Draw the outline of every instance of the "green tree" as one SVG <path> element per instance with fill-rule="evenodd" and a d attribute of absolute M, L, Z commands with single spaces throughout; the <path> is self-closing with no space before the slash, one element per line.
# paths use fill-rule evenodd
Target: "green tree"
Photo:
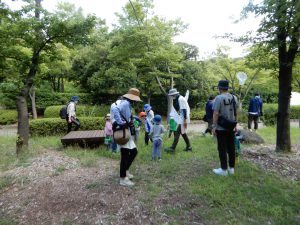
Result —
<path fill-rule="evenodd" d="M 172 21 L 168 21 L 152 14 L 151 9 L 153 9 L 152 1 L 148 0 L 142 0 L 138 1 L 130 1 L 124 8 L 124 13 L 119 15 L 120 26 L 116 30 L 119 40 L 110 54 L 111 59 L 118 60 L 128 63 L 133 63 L 137 70 L 137 83 L 132 83 L 143 87 L 143 92 L 146 92 L 149 103 L 152 94 L 160 89 L 163 94 L 168 98 L 168 109 L 170 109 L 171 103 L 165 90 L 173 87 L 173 77 L 178 76 L 177 72 L 181 67 L 180 63 L 182 60 L 183 56 L 180 48 L 172 43 L 172 38 L 184 29 L 185 27 L 180 20 Z"/>
<path fill-rule="evenodd" d="M 293 67 L 297 54 L 299 54 L 300 28 L 300 1 L 296 0 L 266 0 L 259 4 L 254 4 L 252 0 L 244 10 L 245 15 L 252 12 L 257 16 L 262 17 L 261 23 L 256 36 L 250 38 L 250 40 L 268 45 L 269 49 L 277 52 L 278 66 L 279 64 L 278 74 L 279 88 L 277 122 L 277 130 L 276 147 L 277 151 L 282 151 L 287 152 L 291 151 L 290 126 L 290 100 L 292 87 Z M 248 36 L 245 40 L 249 40 Z"/>
<path fill-rule="evenodd" d="M 30 90 L 34 85 L 38 68 L 41 62 L 41 56 L 42 52 L 52 52 L 56 47 L 55 43 L 61 43 L 70 47 L 75 44 L 86 44 L 88 39 L 88 35 L 95 25 L 96 18 L 93 16 L 84 17 L 81 10 L 76 10 L 74 6 L 66 3 L 60 5 L 60 6 L 55 13 L 50 13 L 43 9 L 41 5 L 41 0 L 37 0 L 33 1 L 25 1 L 25 6 L 20 10 L 16 12 L 16 16 L 13 21 L 8 21 L 0 25 L 10 27 L 11 32 L 6 35 L 6 39 L 20 48 L 25 48 L 30 50 L 30 61 L 21 61 L 25 72 L 21 76 L 24 84 L 17 99 L 18 119 L 18 129 L 17 152 L 19 152 L 23 147 L 28 145 L 29 131 L 29 124 L 27 102 Z"/>

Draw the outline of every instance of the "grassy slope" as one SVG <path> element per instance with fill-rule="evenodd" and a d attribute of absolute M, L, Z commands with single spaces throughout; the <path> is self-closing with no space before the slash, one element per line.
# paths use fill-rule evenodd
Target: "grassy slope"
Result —
<path fill-rule="evenodd" d="M 235 175 L 227 177 L 218 177 L 211 173 L 212 168 L 219 167 L 219 162 L 214 139 L 209 137 L 203 138 L 196 136 L 192 139 L 193 153 L 183 152 L 184 144 L 182 139 L 179 143 L 176 154 L 170 155 L 163 152 L 161 163 L 150 161 L 151 146 L 144 146 L 142 137 L 140 137 L 138 156 L 132 168 L 132 172 L 136 175 L 136 191 L 143 190 L 140 199 L 144 206 L 156 220 L 155 224 L 161 224 L 167 221 L 170 224 L 197 224 L 201 223 L 208 224 L 300 224 L 300 183 L 288 181 L 273 174 L 268 174 L 250 163 L 241 160 L 237 165 Z M 43 148 L 62 150 L 57 137 L 31 139 L 31 147 L 29 152 L 15 161 L 14 148 L 14 138 L 0 138 L 1 145 L 0 154 L 1 171 L 26 163 L 27 158 L 41 152 Z M 69 156 L 79 158 L 84 166 L 95 166 L 98 157 L 111 157 L 119 160 L 119 155 L 114 155 L 106 151 L 98 151 L 94 150 L 86 151 L 70 148 L 64 151 Z M 275 128 L 267 128 L 258 131 L 270 144 L 275 142 Z M 299 143 L 300 129 L 292 129 L 292 143 Z M 4 182 L 3 186 L 9 185 L 9 178 L 1 177 L 0 184 Z M 165 139 L 164 144 L 166 148 L 173 139 Z"/>

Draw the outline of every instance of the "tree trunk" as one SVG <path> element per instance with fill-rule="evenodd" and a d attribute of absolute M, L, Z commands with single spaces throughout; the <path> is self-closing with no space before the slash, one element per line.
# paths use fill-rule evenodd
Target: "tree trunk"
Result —
<path fill-rule="evenodd" d="M 64 93 L 64 79 L 62 76 L 60 84 L 60 89 L 59 89 L 61 93 Z"/>
<path fill-rule="evenodd" d="M 27 103 L 26 99 L 29 95 L 30 89 L 32 88 L 38 67 L 39 61 L 39 57 L 41 50 L 46 46 L 46 42 L 41 44 L 41 46 L 34 45 L 33 50 L 31 61 L 30 68 L 23 88 L 22 88 L 20 96 L 17 97 L 18 124 L 18 139 L 16 142 L 16 148 L 17 154 L 24 149 L 22 148 L 28 146 L 29 136 L 29 123 Z M 35 20 L 40 20 L 41 0 L 35 0 L 35 7 L 36 5 L 35 14 Z M 36 41 L 40 40 L 40 28 L 36 28 L 35 32 L 36 36 Z"/>
<path fill-rule="evenodd" d="M 58 91 L 59 93 L 60 89 L 60 83 L 61 79 L 62 78 L 58 77 L 57 82 L 57 86 L 56 91 Z"/>
<path fill-rule="evenodd" d="M 290 152 L 291 150 L 290 127 L 290 104 L 291 90 L 292 72 L 292 68 L 291 64 L 286 61 L 288 60 L 282 60 L 280 64 L 279 73 L 279 88 L 278 103 L 277 126 L 276 149 L 278 151 L 286 152 Z"/>
<path fill-rule="evenodd" d="M 29 120 L 28 115 L 27 102 L 25 97 L 21 96 L 17 96 L 16 100 L 18 116 L 18 128 L 17 135 L 18 133 L 18 138 L 16 142 L 16 149 L 17 155 L 20 153 L 23 148 L 24 147 L 28 147 L 29 131 Z"/>
<path fill-rule="evenodd" d="M 37 115 L 36 104 L 35 92 L 35 88 L 33 87 L 32 87 L 29 95 L 31 100 L 32 106 L 32 117 L 33 119 L 37 119 Z"/>
<path fill-rule="evenodd" d="M 151 93 L 147 93 L 147 102 L 150 106 L 151 104 Z"/>
<path fill-rule="evenodd" d="M 292 68 L 287 68 L 287 66 L 280 66 L 279 77 L 279 90 L 278 103 L 277 126 L 277 130 L 276 149 L 277 151 L 290 152 L 291 150 L 290 127 L 290 108 L 291 86 L 291 82 Z"/>
<path fill-rule="evenodd" d="M 160 81 L 158 76 L 155 77 L 158 84 L 162 93 L 166 96 L 167 100 L 167 104 L 168 102 L 167 107 L 168 105 L 167 114 L 167 120 L 169 123 L 169 118 L 170 114 L 173 104 L 173 100 L 169 97 L 167 92 L 164 89 Z M 170 86 L 171 84 L 171 88 L 173 88 L 173 77 L 172 76 L 170 80 L 171 80 Z"/>

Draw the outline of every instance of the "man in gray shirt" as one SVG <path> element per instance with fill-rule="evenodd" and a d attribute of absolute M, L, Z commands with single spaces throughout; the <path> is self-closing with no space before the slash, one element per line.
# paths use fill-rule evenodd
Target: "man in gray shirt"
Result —
<path fill-rule="evenodd" d="M 233 95 L 228 92 L 228 80 L 220 80 L 218 84 L 218 88 L 220 93 L 215 99 L 213 107 L 214 112 L 213 115 L 213 128 L 212 132 L 217 138 L 219 155 L 221 166 L 221 168 L 215 169 L 212 171 L 216 174 L 225 176 L 229 174 L 234 174 L 235 158 L 234 133 L 234 129 L 230 130 L 223 127 L 218 124 L 219 117 L 221 116 L 229 120 L 233 121 L 237 119 L 235 114 L 237 107 L 237 98 Z M 227 153 L 229 160 L 229 170 L 227 163 Z"/>

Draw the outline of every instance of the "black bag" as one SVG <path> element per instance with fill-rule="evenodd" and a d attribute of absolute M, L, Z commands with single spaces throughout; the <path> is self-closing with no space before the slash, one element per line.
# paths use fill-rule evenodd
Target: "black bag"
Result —
<path fill-rule="evenodd" d="M 204 122 L 208 122 L 207 115 L 205 114 L 202 119 Z"/>
<path fill-rule="evenodd" d="M 232 101 L 234 113 L 235 120 L 231 120 L 226 118 L 221 115 L 219 115 L 218 120 L 218 125 L 226 129 L 231 131 L 235 128 L 237 124 L 236 117 L 236 104 L 234 96 L 232 94 L 233 99 Z"/>
<path fill-rule="evenodd" d="M 218 125 L 224 128 L 232 131 L 236 126 L 237 125 L 237 121 L 235 120 L 231 120 L 227 119 L 224 117 L 220 115 L 218 119 Z"/>
<path fill-rule="evenodd" d="M 61 119 L 66 119 L 67 117 L 67 107 L 65 106 L 61 108 L 59 114 L 59 115 Z"/>

